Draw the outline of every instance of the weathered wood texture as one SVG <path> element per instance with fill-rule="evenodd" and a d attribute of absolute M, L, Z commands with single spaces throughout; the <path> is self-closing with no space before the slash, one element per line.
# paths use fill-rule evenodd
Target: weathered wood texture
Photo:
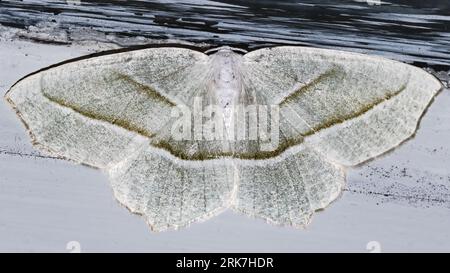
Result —
<path fill-rule="evenodd" d="M 229 212 L 202 224 L 198 224 L 181 231 L 156 234 L 150 233 L 142 220 L 133 216 L 115 202 L 106 178 L 99 171 L 41 155 L 34 150 L 23 127 L 5 103 L 0 104 L 0 251 L 65 251 L 68 241 L 80 241 L 82 251 L 349 251 L 366 251 L 368 241 L 378 241 L 383 251 L 449 251 L 450 172 L 448 167 L 450 130 L 450 93 L 445 89 L 430 107 L 422 122 L 416 137 L 388 155 L 350 171 L 346 189 L 342 197 L 317 217 L 306 231 L 276 227 Z M 432 66 L 448 71 L 450 54 L 449 16 L 450 12 L 448 1 L 391 1 L 396 4 L 370 6 L 364 1 L 272 1 L 200 1 L 97 1 L 83 2 L 79 5 L 69 5 L 64 1 L 0 1 L 0 36 L 10 37 L 9 41 L 0 41 L 0 88 L 3 94 L 13 83 L 27 74 L 51 64 L 100 50 L 94 46 L 85 47 L 74 45 L 91 39 L 127 45 L 145 44 L 161 38 L 181 39 L 196 43 L 227 44 L 249 47 L 286 43 L 345 49 L 379 54 L 425 66 Z M 22 29 L 17 35 L 34 40 L 72 45 L 52 45 L 20 41 L 13 31 Z"/>
<path fill-rule="evenodd" d="M 238 0 L 132 1 L 27 1 L 0 1 L 0 25 L 28 29 L 26 36 L 42 40 L 67 43 L 84 40 L 110 41 L 126 46 L 145 43 L 149 43 L 149 39 L 172 39 L 217 45 L 231 45 L 251 48 L 270 45 L 291 44 L 332 48 L 342 48 L 385 55 L 422 66 L 431 66 L 448 71 L 450 56 L 450 6 L 447 0 L 422 1 L 418 0 L 394 0 L 377 4 L 378 0 L 310 0 L 306 1 L 294 0 L 277 1 L 273 0 L 251 1 Z M 47 32 L 48 36 L 35 34 Z"/>

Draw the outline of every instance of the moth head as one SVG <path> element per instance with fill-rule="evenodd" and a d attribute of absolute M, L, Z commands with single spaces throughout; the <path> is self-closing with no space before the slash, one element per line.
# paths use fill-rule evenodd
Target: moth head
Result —
<path fill-rule="evenodd" d="M 248 52 L 249 51 L 244 50 L 244 49 L 227 46 L 220 46 L 222 47 L 213 48 L 206 51 L 205 50 L 205 54 L 209 54 L 207 55 L 218 53 L 223 53 L 228 54 L 233 52 L 241 54 L 244 54 Z"/>

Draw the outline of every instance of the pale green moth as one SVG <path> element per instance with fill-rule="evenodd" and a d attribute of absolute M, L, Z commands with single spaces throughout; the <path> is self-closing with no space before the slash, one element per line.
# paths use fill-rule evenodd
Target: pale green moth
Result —
<path fill-rule="evenodd" d="M 396 147 L 414 134 L 422 115 L 442 85 L 437 79 L 419 68 L 383 58 L 333 50 L 286 46 L 256 50 L 245 54 L 227 47 L 223 47 L 208 53 L 177 47 L 157 47 L 104 55 L 57 65 L 26 77 L 11 88 L 5 97 L 26 125 L 37 148 L 41 151 L 101 169 L 109 176 L 116 198 L 133 213 L 142 215 L 154 231 L 183 227 L 193 222 L 209 218 L 228 208 L 281 225 L 304 227 L 315 211 L 324 208 L 339 196 L 345 184 L 345 169 L 378 156 Z M 252 109 L 256 109 L 255 123 L 266 122 L 271 129 L 263 133 L 250 122 Z M 237 129 L 237 110 L 244 106 L 242 121 L 250 124 L 242 130 Z M 213 120 L 201 115 L 209 111 L 215 112 Z M 206 108 L 215 105 L 216 111 Z"/>

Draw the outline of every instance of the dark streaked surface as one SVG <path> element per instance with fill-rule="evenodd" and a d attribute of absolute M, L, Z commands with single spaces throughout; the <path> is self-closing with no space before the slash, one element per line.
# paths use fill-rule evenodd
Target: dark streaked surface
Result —
<path fill-rule="evenodd" d="M 127 210 L 119 206 L 113 198 L 110 186 L 101 172 L 67 162 L 48 158 L 36 157 L 23 127 L 5 103 L 0 103 L 0 145 L 5 152 L 0 154 L 0 220 L 0 251 L 49 251 L 68 252 L 68 242 L 75 241 L 81 242 L 81 251 L 146 251 L 227 252 L 348 251 L 368 252 L 370 242 L 380 242 L 382 252 L 397 251 L 449 251 L 450 241 L 448 209 L 450 205 L 448 160 L 450 153 L 448 147 L 450 116 L 447 109 L 450 104 L 450 94 L 447 89 L 436 99 L 425 116 L 415 139 L 389 155 L 351 172 L 349 176 L 348 188 L 341 199 L 317 215 L 307 230 L 275 227 L 243 216 L 227 212 L 202 224 L 193 225 L 189 228 L 175 232 L 151 233 L 139 217 L 131 216 Z M 22 76 L 54 63 L 87 54 L 97 47 L 68 47 L 12 40 L 0 42 L 0 85 L 4 91 Z"/>
<path fill-rule="evenodd" d="M 120 44 L 126 46 L 142 43 L 142 38 L 184 40 L 196 43 L 204 42 L 216 45 L 231 45 L 252 48 L 271 45 L 290 44 L 336 48 L 378 54 L 424 66 L 430 66 L 443 70 L 448 70 L 450 66 L 450 3 L 446 0 L 421 1 L 417 0 L 394 0 L 377 5 L 369 5 L 367 1 L 335 0 L 306 1 L 294 0 L 277 1 L 273 0 L 219 0 L 209 1 L 205 0 L 125 1 L 81 1 L 81 4 L 67 4 L 77 1 L 0 1 L 0 25 L 25 29 L 31 26 L 38 26 L 30 31 L 48 31 L 50 36 L 55 31 L 67 32 L 68 42 L 76 40 L 103 39 L 99 33 L 113 37 L 121 37 Z"/>

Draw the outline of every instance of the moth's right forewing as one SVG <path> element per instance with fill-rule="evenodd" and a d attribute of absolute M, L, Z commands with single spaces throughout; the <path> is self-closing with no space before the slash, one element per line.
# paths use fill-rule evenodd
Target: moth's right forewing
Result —
<path fill-rule="evenodd" d="M 180 48 L 152 48 L 91 58 L 67 63 L 44 70 L 25 78 L 12 87 L 6 96 L 32 134 L 34 143 L 55 155 L 60 156 L 82 163 L 101 168 L 118 162 L 142 146 L 148 145 L 150 139 L 158 135 L 162 138 L 169 137 L 170 125 L 172 121 L 171 110 L 175 105 L 189 100 L 204 83 L 192 81 L 190 75 L 198 69 L 206 73 L 205 69 L 200 69 L 207 61 L 208 57 L 202 53 Z"/>

